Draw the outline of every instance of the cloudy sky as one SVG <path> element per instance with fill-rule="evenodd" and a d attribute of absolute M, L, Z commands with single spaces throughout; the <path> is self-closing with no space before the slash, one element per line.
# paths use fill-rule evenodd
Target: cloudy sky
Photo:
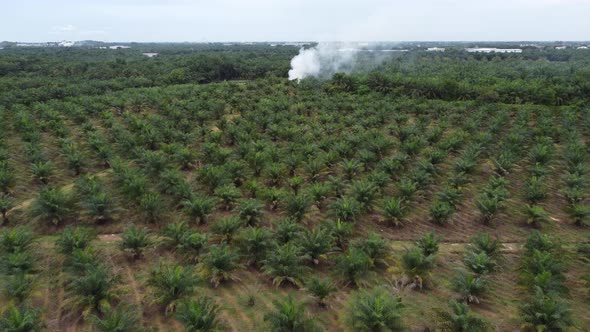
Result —
<path fill-rule="evenodd" d="M 0 0 L 0 40 L 21 41 L 83 40 L 88 39 L 107 41 L 295 41 L 301 40 L 362 41 L 459 40 L 590 40 L 590 0 L 335 0 L 69 0 Z"/>

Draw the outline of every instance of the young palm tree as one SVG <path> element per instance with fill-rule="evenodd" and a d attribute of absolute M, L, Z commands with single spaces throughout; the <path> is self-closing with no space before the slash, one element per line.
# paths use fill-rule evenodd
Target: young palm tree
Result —
<path fill-rule="evenodd" d="M 17 274 L 5 276 L 4 281 L 2 292 L 6 299 L 13 301 L 19 304 L 23 303 L 30 298 L 33 292 L 37 279 L 34 275 L 23 273 L 17 273 Z"/>
<path fill-rule="evenodd" d="M 229 216 L 231 217 L 222 218 L 216 221 L 212 226 L 212 231 L 219 236 L 222 243 L 231 243 L 235 234 L 236 234 L 243 225 L 243 221 L 237 217 L 233 216 Z"/>
<path fill-rule="evenodd" d="M 350 223 L 346 222 L 342 222 L 340 219 L 335 221 L 329 221 L 324 225 L 329 229 L 334 240 L 336 246 L 341 249 L 344 249 L 347 241 L 352 236 L 353 232 L 354 225 Z"/>
<path fill-rule="evenodd" d="M 258 200 L 253 199 L 249 199 L 242 202 L 239 207 L 239 218 L 249 226 L 255 226 L 260 220 L 263 214 L 262 205 Z"/>
<path fill-rule="evenodd" d="M 525 206 L 525 210 L 527 218 L 527 224 L 537 226 L 542 223 L 546 223 L 550 221 L 550 217 L 549 213 L 544 210 L 541 206 L 537 205 L 527 205 Z"/>
<path fill-rule="evenodd" d="M 417 241 L 416 244 L 422 251 L 425 256 L 430 256 L 438 254 L 439 247 L 440 237 L 436 236 L 434 232 L 425 233 L 424 236 Z"/>
<path fill-rule="evenodd" d="M 304 255 L 310 259 L 315 265 L 319 264 L 320 259 L 325 259 L 332 250 L 333 248 L 333 240 L 332 233 L 327 228 L 318 226 L 309 231 L 305 231 L 301 234 L 298 242 L 302 249 Z"/>
<path fill-rule="evenodd" d="M 468 252 L 464 258 L 464 263 L 467 268 L 471 271 L 479 275 L 483 275 L 491 272 L 495 269 L 496 265 L 495 261 L 485 252 L 481 251 L 483 252 L 476 253 L 478 252 Z"/>
<path fill-rule="evenodd" d="M 310 207 L 311 199 L 305 194 L 298 194 L 296 195 L 291 195 L 286 198 L 285 207 L 288 214 L 290 218 L 292 218 L 296 221 L 300 221 L 304 218 Z"/>
<path fill-rule="evenodd" d="M 103 191 L 98 191 L 89 194 L 88 196 L 82 198 L 81 204 L 88 214 L 98 222 L 103 222 L 112 219 L 113 215 L 119 211 L 114 205 L 113 197 L 107 193 Z"/>
<path fill-rule="evenodd" d="M 393 197 L 385 200 L 382 208 L 382 212 L 385 218 L 385 222 L 389 225 L 398 227 L 404 225 L 405 221 L 406 209 L 404 202 L 400 199 Z"/>
<path fill-rule="evenodd" d="M 219 315 L 220 307 L 216 304 L 214 300 L 203 295 L 195 300 L 189 300 L 181 302 L 176 312 L 175 318 L 181 322 L 187 332 L 213 332 L 222 330 L 222 324 L 219 319 Z"/>
<path fill-rule="evenodd" d="M 493 329 L 488 322 L 483 318 L 471 312 L 468 304 L 460 302 L 451 299 L 449 302 L 450 311 L 442 311 L 437 314 L 437 331 L 439 328 L 441 332 L 485 332 L 490 331 Z"/>
<path fill-rule="evenodd" d="M 521 307 L 521 313 L 523 322 L 523 328 L 528 331 L 567 331 L 574 323 L 571 317 L 571 311 L 566 303 L 555 297 L 544 293 L 538 288 L 532 298 Z"/>
<path fill-rule="evenodd" d="M 67 226 L 62 232 L 59 237 L 56 241 L 56 245 L 59 251 L 60 252 L 67 255 L 72 253 L 75 249 L 83 249 L 89 246 L 91 241 L 95 239 L 96 235 L 91 229 L 84 227 L 79 227 Z"/>
<path fill-rule="evenodd" d="M 43 184 L 47 184 L 49 181 L 52 175 L 53 171 L 53 167 L 51 163 L 42 161 L 38 161 L 31 164 L 31 171 L 35 180 L 36 180 Z"/>
<path fill-rule="evenodd" d="M 302 253 L 302 249 L 292 242 L 288 242 L 287 244 L 281 246 L 277 246 L 269 252 L 266 258 L 262 262 L 263 266 L 262 269 L 263 273 L 272 278 L 273 284 L 276 286 L 281 286 L 284 282 L 289 282 L 294 285 L 299 286 L 301 285 L 301 279 L 306 269 L 304 265 L 304 261 L 306 258 Z"/>
<path fill-rule="evenodd" d="M 533 176 L 526 182 L 525 193 L 525 199 L 532 204 L 538 203 L 540 201 L 546 198 L 547 194 L 547 187 L 545 184 L 545 180 L 541 177 Z"/>
<path fill-rule="evenodd" d="M 346 197 L 342 197 L 334 202 L 331 206 L 333 213 L 337 219 L 348 222 L 354 222 L 361 213 L 361 205 L 355 200 L 351 198 Z"/>
<path fill-rule="evenodd" d="M 290 331 L 295 332 L 314 332 L 320 330 L 314 318 L 309 315 L 305 309 L 304 304 L 297 302 L 290 296 L 281 301 L 274 301 L 274 309 L 264 315 L 264 321 L 269 323 L 271 331 L 284 332 Z"/>
<path fill-rule="evenodd" d="M 470 273 L 464 270 L 459 270 L 455 275 L 451 281 L 452 289 L 456 292 L 461 296 L 462 300 L 468 303 L 475 303 L 479 304 L 480 302 L 479 296 L 480 296 L 486 291 L 487 285 L 487 279 L 483 276 Z"/>
<path fill-rule="evenodd" d="M 422 249 L 418 247 L 413 247 L 415 248 L 405 250 L 401 257 L 401 261 L 402 267 L 406 276 L 410 278 L 419 278 L 420 280 L 424 280 L 429 276 L 430 272 L 434 265 L 435 256 L 428 256 L 424 255 Z"/>
<path fill-rule="evenodd" d="M 237 241 L 241 253 L 248 259 L 246 264 L 252 265 L 250 264 L 258 265 L 267 256 L 267 252 L 274 246 L 273 235 L 267 228 L 249 227 L 240 232 Z"/>
<path fill-rule="evenodd" d="M 573 204 L 567 208 L 567 212 L 574 222 L 575 225 L 579 226 L 583 226 L 588 225 L 588 217 L 590 217 L 590 206 L 583 204 Z"/>
<path fill-rule="evenodd" d="M 403 305 L 399 296 L 392 295 L 392 291 L 382 288 L 375 288 L 371 290 L 363 290 L 359 291 L 353 295 L 348 305 L 346 323 L 352 331 L 366 332 L 379 331 L 402 331 L 406 329 L 403 323 Z"/>
<path fill-rule="evenodd" d="M 138 314 L 136 309 L 128 306 L 121 305 L 110 309 L 106 309 L 102 315 L 93 315 L 90 317 L 90 321 L 93 327 L 93 331 L 100 332 L 138 332 L 143 331 Z"/>
<path fill-rule="evenodd" d="M 400 200 L 405 201 L 407 202 L 411 200 L 414 195 L 418 192 L 418 183 L 408 178 L 403 178 L 397 183 L 397 188 L 399 192 L 399 196 Z"/>
<path fill-rule="evenodd" d="M 10 190 L 11 191 L 14 186 L 16 182 L 16 179 L 14 174 L 6 165 L 5 167 L 3 163 L 0 163 L 0 192 L 6 194 L 8 194 Z"/>
<path fill-rule="evenodd" d="M 8 217 L 7 215 L 8 211 L 14 207 L 14 201 L 12 197 L 7 194 L 1 193 L 0 194 L 0 214 L 2 218 L 2 223 L 8 223 Z"/>
<path fill-rule="evenodd" d="M 367 275 L 373 265 L 373 263 L 368 255 L 360 249 L 353 247 L 349 247 L 349 249 L 339 256 L 337 262 L 337 268 L 347 283 L 357 287 L 361 285 L 365 276 Z"/>
<path fill-rule="evenodd" d="M 169 265 L 159 264 L 156 268 L 151 271 L 147 284 L 153 288 L 153 294 L 156 302 L 164 306 L 166 314 L 174 312 L 180 300 L 193 294 L 198 280 L 194 275 L 191 269 L 178 265 Z"/>
<path fill-rule="evenodd" d="M 84 318 L 87 318 L 91 312 L 103 312 L 110 309 L 111 301 L 118 298 L 113 289 L 118 282 L 118 278 L 114 276 L 102 265 L 88 266 L 82 275 L 71 275 L 67 287 L 70 301 L 67 306 L 72 310 L 81 311 Z"/>
<path fill-rule="evenodd" d="M 233 185 L 225 185 L 215 189 L 215 196 L 221 200 L 222 208 L 228 212 L 234 206 L 237 201 L 241 196 L 241 191 Z"/>
<path fill-rule="evenodd" d="M 358 239 L 354 241 L 352 246 L 361 250 L 366 253 L 371 260 L 373 266 L 379 265 L 386 266 L 388 265 L 387 261 L 390 257 L 391 250 L 387 240 L 381 236 L 376 233 L 370 233 L 367 237 Z"/>
<path fill-rule="evenodd" d="M 141 198 L 139 204 L 139 208 L 142 215 L 148 222 L 153 223 L 157 222 L 164 212 L 164 205 L 162 201 L 162 197 L 156 193 L 145 193 Z"/>
<path fill-rule="evenodd" d="M 480 211 L 483 217 L 484 222 L 487 226 L 490 222 L 499 209 L 501 205 L 501 200 L 497 197 L 490 197 L 486 195 L 482 195 L 479 199 L 476 200 L 476 206 Z"/>
<path fill-rule="evenodd" d="M 207 254 L 202 258 L 200 267 L 203 275 L 217 288 L 222 282 L 229 280 L 239 281 L 240 279 L 237 275 L 236 270 L 242 267 L 238 262 L 239 256 L 233 252 L 227 244 L 223 243 L 223 244 L 211 246 Z"/>
<path fill-rule="evenodd" d="M 309 293 L 316 299 L 317 303 L 320 308 L 324 308 L 327 306 L 325 301 L 331 294 L 337 290 L 337 289 L 331 279 L 327 278 L 311 277 L 306 283 L 306 288 Z"/>
<path fill-rule="evenodd" d="M 15 227 L 7 229 L 0 231 L 0 246 L 2 254 L 9 253 L 22 252 L 27 251 L 33 242 L 33 234 L 28 227 L 20 226 Z"/>
<path fill-rule="evenodd" d="M 129 253 L 134 260 L 141 257 L 145 248 L 150 245 L 151 241 L 149 237 L 149 229 L 145 227 L 143 228 L 138 228 L 136 225 L 132 225 L 123 231 L 122 237 L 122 241 L 120 242 L 120 246 L 123 251 Z"/>
<path fill-rule="evenodd" d="M 429 208 L 431 218 L 435 222 L 440 225 L 445 225 L 447 223 L 454 212 L 454 207 L 449 203 L 445 201 L 436 200 Z"/>
<path fill-rule="evenodd" d="M 44 330 L 45 326 L 44 322 L 41 319 L 41 315 L 39 311 L 25 306 L 17 307 L 10 305 L 0 318 L 0 330 L 14 332 L 39 332 Z"/>
<path fill-rule="evenodd" d="M 71 195 L 63 190 L 55 188 L 48 187 L 42 189 L 37 199 L 33 203 L 31 207 L 31 213 L 33 217 L 44 219 L 56 225 L 58 224 L 71 214 L 73 210 L 73 200 Z"/>
<path fill-rule="evenodd" d="M 285 218 L 287 219 L 280 220 L 276 225 L 274 236 L 278 244 L 285 244 L 299 237 L 299 234 L 303 232 L 304 228 L 299 224 L 290 218 Z"/>
<path fill-rule="evenodd" d="M 162 243 L 169 248 L 178 249 L 183 240 L 187 233 L 191 233 L 187 223 L 183 221 L 176 221 L 178 222 L 170 223 L 166 224 L 161 233 L 163 238 Z"/>
<path fill-rule="evenodd" d="M 308 190 L 308 193 L 313 203 L 321 211 L 324 206 L 324 202 L 328 197 L 330 193 L 331 189 L 327 183 L 323 182 L 316 182 L 311 185 Z"/>
<path fill-rule="evenodd" d="M 199 195 L 193 195 L 192 197 L 182 202 L 185 211 L 197 224 L 206 223 L 208 217 L 213 210 L 215 204 L 213 199 L 207 197 L 203 197 Z"/>
<path fill-rule="evenodd" d="M 360 205 L 360 207 L 363 212 L 369 212 L 373 210 L 374 203 L 377 193 L 377 188 L 372 182 L 365 180 L 359 180 L 352 183 L 351 194 L 354 200 L 356 200 Z"/>
<path fill-rule="evenodd" d="M 479 254 L 480 252 L 484 252 L 490 257 L 497 260 L 501 257 L 501 252 L 502 246 L 501 242 L 497 239 L 492 239 L 489 233 L 478 233 L 472 240 L 471 244 L 469 246 L 470 251 Z"/>

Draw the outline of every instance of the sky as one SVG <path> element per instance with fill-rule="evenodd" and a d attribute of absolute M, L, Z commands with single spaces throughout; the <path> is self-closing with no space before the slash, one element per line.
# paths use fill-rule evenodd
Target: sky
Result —
<path fill-rule="evenodd" d="M 159 42 L 272 41 L 474 41 L 571 40 L 590 40 L 590 0 L 370 0 L 142 0 L 0 0 L 0 40 L 37 42 L 46 41 L 77 40 Z"/>

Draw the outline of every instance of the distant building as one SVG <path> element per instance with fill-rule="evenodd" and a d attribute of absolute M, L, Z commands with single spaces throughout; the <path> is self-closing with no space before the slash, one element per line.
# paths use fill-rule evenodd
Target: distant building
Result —
<path fill-rule="evenodd" d="M 114 46 L 109 46 L 109 49 L 117 50 L 118 49 L 127 49 L 131 48 L 130 46 L 120 45 L 112 45 Z"/>
<path fill-rule="evenodd" d="M 472 53 L 476 52 L 485 53 L 522 53 L 522 49 L 508 49 L 488 48 L 466 48 L 465 50 L 468 52 Z"/>
<path fill-rule="evenodd" d="M 432 52 L 444 52 L 445 50 L 445 48 L 433 47 L 429 48 L 427 48 L 427 51 Z"/>
<path fill-rule="evenodd" d="M 62 41 L 58 43 L 58 46 L 61 47 L 70 47 L 74 46 L 75 42 L 69 41 Z"/>
<path fill-rule="evenodd" d="M 587 46 L 580 46 L 576 48 L 579 49 L 580 50 L 581 49 L 585 49 L 583 50 L 588 49 L 590 48 Z"/>
<path fill-rule="evenodd" d="M 558 50 L 563 50 L 567 48 L 567 46 L 556 46 L 555 49 Z"/>
<path fill-rule="evenodd" d="M 143 55 L 148 57 L 150 58 L 155 57 L 159 55 L 159 53 L 153 53 L 149 52 L 147 53 L 142 53 Z"/>

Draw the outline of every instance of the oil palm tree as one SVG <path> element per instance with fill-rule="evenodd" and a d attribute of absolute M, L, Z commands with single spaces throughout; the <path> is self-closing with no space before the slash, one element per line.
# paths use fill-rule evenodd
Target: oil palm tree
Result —
<path fill-rule="evenodd" d="M 32 204 L 31 209 L 31 213 L 33 217 L 44 219 L 56 225 L 60 223 L 73 212 L 73 199 L 69 192 L 57 188 L 47 187 L 42 189 L 37 198 Z"/>
<path fill-rule="evenodd" d="M 44 330 L 45 326 L 44 322 L 41 319 L 41 315 L 40 311 L 31 308 L 27 306 L 15 307 L 17 306 L 9 306 L 0 318 L 0 330 L 14 332 L 39 332 Z"/>
<path fill-rule="evenodd" d="M 206 279 L 207 278 L 214 287 L 218 287 L 222 282 L 230 280 L 239 281 L 240 279 L 235 271 L 242 267 L 240 263 L 238 262 L 239 256 L 231 250 L 227 244 L 223 243 L 219 245 L 215 245 L 210 247 L 207 254 L 203 256 L 200 265 L 200 271 Z"/>
<path fill-rule="evenodd" d="M 10 196 L 8 194 L 0 193 L 0 214 L 2 218 L 2 223 L 8 223 L 8 217 L 7 215 L 10 210 L 14 207 L 14 199 Z"/>
<path fill-rule="evenodd" d="M 192 197 L 182 202 L 184 210 L 197 224 L 206 223 L 208 216 L 212 213 L 214 206 L 214 200 L 208 197 L 203 197 L 199 195 L 193 195 Z"/>
<path fill-rule="evenodd" d="M 242 230 L 238 236 L 237 241 L 241 254 L 247 257 L 247 264 L 251 264 L 258 265 L 266 256 L 268 251 L 274 246 L 273 235 L 268 229 L 256 227 L 247 227 L 246 229 Z"/>
<path fill-rule="evenodd" d="M 106 309 L 102 315 L 93 315 L 90 317 L 90 321 L 93 327 L 93 331 L 100 332 L 138 332 L 143 330 L 138 314 L 136 309 L 132 307 L 121 304 L 114 308 Z"/>
<path fill-rule="evenodd" d="M 342 275 L 346 283 L 357 287 L 360 286 L 370 270 L 373 264 L 369 256 L 363 250 L 353 247 L 348 247 L 350 248 L 337 258 L 337 269 Z"/>
<path fill-rule="evenodd" d="M 181 300 L 194 294 L 195 287 L 198 281 L 194 275 L 192 269 L 178 265 L 165 265 L 161 263 L 150 272 L 147 283 L 153 290 L 153 295 L 156 303 L 163 305 L 165 313 L 168 314 L 174 311 Z"/>
<path fill-rule="evenodd" d="M 325 259 L 332 250 L 333 248 L 333 239 L 332 234 L 328 228 L 317 226 L 311 230 L 302 232 L 299 239 L 298 243 L 302 249 L 304 255 L 310 259 L 315 265 L 319 264 L 320 259 Z"/>
<path fill-rule="evenodd" d="M 144 249 L 150 245 L 151 241 L 149 237 L 149 229 L 145 227 L 139 229 L 136 225 L 132 225 L 123 231 L 122 238 L 120 245 L 121 249 L 125 252 L 129 253 L 134 260 L 139 258 L 142 256 Z"/>
<path fill-rule="evenodd" d="M 458 270 L 451 281 L 452 289 L 456 292 L 461 296 L 462 300 L 468 303 L 480 303 L 480 296 L 485 293 L 487 286 L 487 281 L 486 277 L 480 275 L 476 275 L 468 272 L 464 270 Z"/>
<path fill-rule="evenodd" d="M 574 323 L 571 317 L 571 311 L 568 305 L 556 297 L 545 293 L 538 288 L 532 297 L 521 308 L 521 315 L 523 322 L 523 329 L 526 331 L 567 331 Z"/>
<path fill-rule="evenodd" d="M 327 307 L 326 300 L 332 293 L 334 293 L 337 289 L 331 279 L 327 278 L 312 277 L 306 282 L 305 286 L 307 291 L 316 299 L 317 303 L 320 308 L 324 308 Z"/>
<path fill-rule="evenodd" d="M 270 326 L 270 330 L 280 332 L 314 332 L 320 330 L 314 318 L 307 313 L 304 304 L 297 302 L 291 295 L 284 299 L 285 300 L 274 301 L 274 309 L 264 315 L 264 319 Z"/>
<path fill-rule="evenodd" d="M 450 311 L 441 311 L 437 313 L 437 329 L 443 332 L 484 332 L 491 331 L 492 329 L 489 323 L 483 318 L 471 312 L 468 304 L 450 299 L 449 303 Z"/>
<path fill-rule="evenodd" d="M 299 287 L 301 284 L 303 275 L 307 269 L 304 264 L 306 257 L 303 255 L 302 248 L 292 242 L 288 242 L 287 244 L 280 246 L 277 245 L 274 249 L 270 251 L 266 257 L 262 262 L 263 266 L 262 269 L 263 273 L 271 278 L 275 286 L 281 286 L 283 283 L 288 282 Z"/>
<path fill-rule="evenodd" d="M 66 305 L 72 310 L 81 311 L 84 318 L 88 317 L 91 312 L 103 312 L 111 308 L 111 302 L 119 297 L 114 291 L 114 288 L 117 284 L 119 279 L 110 272 L 107 268 L 102 265 L 89 265 L 82 275 L 71 275 L 66 289 L 69 295 L 69 303 Z"/>
<path fill-rule="evenodd" d="M 213 299 L 202 295 L 201 297 L 181 302 L 177 309 L 175 316 L 178 321 L 182 324 L 187 332 L 213 332 L 222 330 L 222 324 L 219 318 L 219 314 L 220 308 Z"/>
<path fill-rule="evenodd" d="M 378 331 L 401 331 L 405 330 L 405 326 L 403 322 L 403 305 L 400 297 L 393 295 L 391 291 L 380 287 L 369 290 L 361 290 L 356 292 L 352 297 L 348 305 L 347 310 L 346 323 L 351 331 L 367 332 Z"/>

